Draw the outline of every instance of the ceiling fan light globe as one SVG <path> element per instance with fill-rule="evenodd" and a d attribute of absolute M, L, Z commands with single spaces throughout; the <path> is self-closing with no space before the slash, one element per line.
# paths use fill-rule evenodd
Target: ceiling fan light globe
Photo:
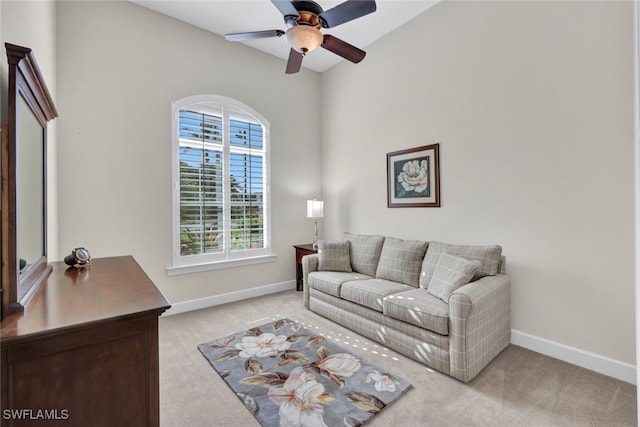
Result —
<path fill-rule="evenodd" d="M 305 25 L 298 25 L 287 29 L 285 36 L 292 48 L 301 53 L 305 54 L 314 50 L 323 42 L 323 35 L 317 28 Z"/>

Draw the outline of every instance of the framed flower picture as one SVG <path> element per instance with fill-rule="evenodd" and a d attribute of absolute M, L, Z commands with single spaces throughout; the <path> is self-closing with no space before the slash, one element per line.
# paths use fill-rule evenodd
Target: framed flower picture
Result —
<path fill-rule="evenodd" d="M 387 154 L 387 184 L 388 208 L 401 207 L 440 207 L 439 158 L 439 143 L 415 148 L 393 152 Z"/>

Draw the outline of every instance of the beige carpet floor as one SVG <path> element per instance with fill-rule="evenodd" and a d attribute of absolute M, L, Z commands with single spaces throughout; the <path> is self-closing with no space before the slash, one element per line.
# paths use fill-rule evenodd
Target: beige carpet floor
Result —
<path fill-rule="evenodd" d="M 410 359 L 371 341 L 303 308 L 301 292 L 289 291 L 177 315 L 160 318 L 160 418 L 162 427 L 197 427 L 201 426 L 228 427 L 260 427 L 258 423 L 213 369 L 197 349 L 198 344 L 280 318 L 289 318 L 330 337 L 344 347 L 377 365 L 412 382 L 414 387 L 366 425 L 373 427 L 470 426 L 636 426 L 636 386 L 512 345 L 504 351 L 470 383 L 465 384 L 446 375 L 433 371 Z"/>

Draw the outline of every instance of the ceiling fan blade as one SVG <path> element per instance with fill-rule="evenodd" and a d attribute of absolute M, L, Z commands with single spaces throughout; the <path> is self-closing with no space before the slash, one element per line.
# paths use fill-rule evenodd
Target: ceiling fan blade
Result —
<path fill-rule="evenodd" d="M 323 28 L 331 28 L 361 17 L 376 11 L 376 2 L 373 0 L 348 0 L 324 12 L 319 15 L 320 20 Z"/>
<path fill-rule="evenodd" d="M 302 53 L 297 51 L 292 48 L 287 62 L 285 74 L 292 74 L 296 73 L 300 70 L 303 57 Z"/>
<path fill-rule="evenodd" d="M 363 60 L 366 55 L 366 52 L 332 35 L 325 34 L 321 46 L 326 49 L 354 63 L 358 63 Z"/>
<path fill-rule="evenodd" d="M 268 30 L 264 31 L 260 31 L 239 33 L 225 34 L 225 39 L 229 41 L 240 41 L 257 39 L 273 37 L 278 37 L 282 36 L 285 32 L 281 30 Z"/>
<path fill-rule="evenodd" d="M 271 0 L 275 6 L 285 17 L 290 16 L 296 17 L 296 20 L 299 16 L 299 13 L 290 0 Z"/>

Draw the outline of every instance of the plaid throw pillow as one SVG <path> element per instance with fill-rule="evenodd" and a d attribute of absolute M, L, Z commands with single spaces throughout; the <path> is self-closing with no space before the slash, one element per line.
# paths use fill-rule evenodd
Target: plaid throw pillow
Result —
<path fill-rule="evenodd" d="M 420 286 L 427 289 L 436 266 L 439 261 L 439 257 L 443 254 L 448 254 L 471 260 L 476 260 L 480 262 L 481 266 L 475 273 L 472 279 L 474 281 L 486 276 L 490 276 L 498 274 L 501 257 L 502 249 L 499 245 L 486 246 L 452 245 L 436 242 L 430 242 L 427 252 L 422 265 L 422 269 L 420 277 Z"/>
<path fill-rule="evenodd" d="M 418 287 L 422 261 L 427 250 L 428 243 L 423 241 L 405 240 L 390 237 L 386 237 L 384 241 L 379 263 L 376 272 L 376 277 Z"/>
<path fill-rule="evenodd" d="M 447 254 L 442 254 L 439 258 L 434 270 L 433 275 L 428 285 L 427 291 L 432 295 L 448 303 L 449 297 L 453 291 L 460 287 L 469 283 L 474 275 L 481 265 L 480 261 L 475 260 L 471 261 L 463 258 Z"/>
<path fill-rule="evenodd" d="M 338 242 L 329 242 L 320 240 L 318 243 L 318 271 L 329 271 L 352 272 L 349 253 L 350 251 L 350 244 L 348 241 Z"/>
<path fill-rule="evenodd" d="M 384 240 L 384 236 L 376 235 L 364 235 L 354 234 L 347 232 L 343 232 L 343 240 L 349 241 L 351 245 L 350 254 L 351 260 L 351 264 L 353 271 L 371 276 L 375 275 L 383 245 Z"/>

